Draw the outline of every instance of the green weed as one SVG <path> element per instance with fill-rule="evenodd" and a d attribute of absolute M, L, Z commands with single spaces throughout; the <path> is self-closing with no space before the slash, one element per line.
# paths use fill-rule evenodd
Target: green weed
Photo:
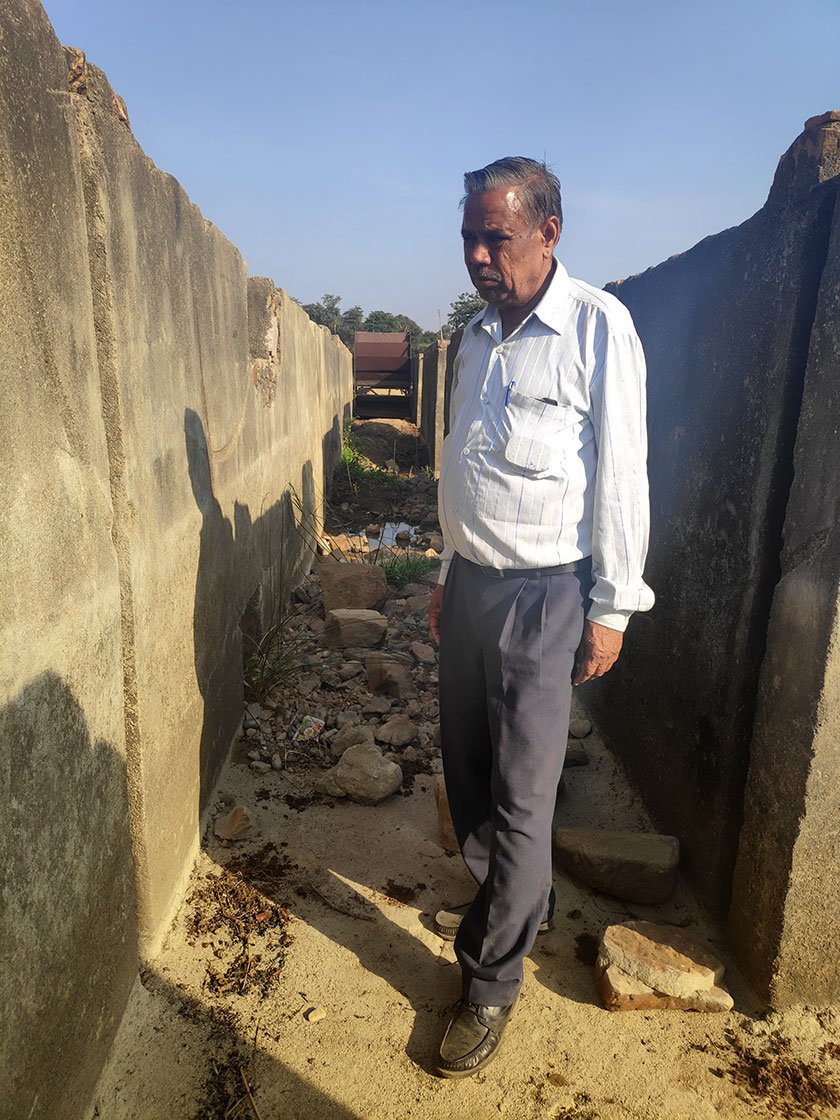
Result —
<path fill-rule="evenodd" d="M 384 569 L 388 583 L 395 586 L 401 586 L 407 583 L 419 581 L 430 572 L 436 570 L 440 564 L 440 559 L 428 557 L 421 553 L 395 553 L 385 549 L 379 549 L 370 558 Z"/>
<path fill-rule="evenodd" d="M 245 633 L 242 635 L 247 648 L 244 658 L 244 689 L 246 700 L 261 702 L 276 685 L 290 682 L 303 663 L 304 649 L 308 636 L 305 628 L 297 629 L 294 624 L 301 617 L 301 612 L 292 608 L 279 614 L 276 620 L 257 641 Z"/>

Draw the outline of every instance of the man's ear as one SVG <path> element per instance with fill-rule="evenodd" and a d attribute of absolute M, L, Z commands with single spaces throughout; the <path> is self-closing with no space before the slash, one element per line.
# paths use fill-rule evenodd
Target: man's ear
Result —
<path fill-rule="evenodd" d="M 559 239 L 561 228 L 560 222 L 557 216 L 551 216 L 546 220 L 541 229 L 546 256 L 552 255 L 555 247 Z"/>

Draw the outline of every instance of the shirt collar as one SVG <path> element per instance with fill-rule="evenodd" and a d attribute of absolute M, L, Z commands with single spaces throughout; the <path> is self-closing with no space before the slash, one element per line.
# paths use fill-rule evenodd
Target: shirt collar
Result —
<path fill-rule="evenodd" d="M 569 274 L 560 261 L 554 258 L 554 274 L 541 300 L 518 329 L 534 315 L 552 330 L 560 335 L 567 321 L 569 305 Z M 499 310 L 489 304 L 474 321 L 474 329 L 483 329 L 495 339 L 501 338 L 501 319 Z"/>

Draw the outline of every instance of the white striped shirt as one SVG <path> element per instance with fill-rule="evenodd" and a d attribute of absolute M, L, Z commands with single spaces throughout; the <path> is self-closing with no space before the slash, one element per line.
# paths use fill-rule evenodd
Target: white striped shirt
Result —
<path fill-rule="evenodd" d="M 440 583 L 455 552 L 478 564 L 500 569 L 553 567 L 591 556 L 594 581 L 588 619 L 623 631 L 632 612 L 651 609 L 655 597 L 641 577 L 647 550 L 649 519 L 646 449 L 644 356 L 628 310 L 613 296 L 571 277 L 558 261 L 555 273 L 540 303 L 519 327 L 503 340 L 500 313 L 489 306 L 467 325 L 454 366 L 449 432 L 443 444 L 438 496 L 440 520 L 445 543 Z"/>

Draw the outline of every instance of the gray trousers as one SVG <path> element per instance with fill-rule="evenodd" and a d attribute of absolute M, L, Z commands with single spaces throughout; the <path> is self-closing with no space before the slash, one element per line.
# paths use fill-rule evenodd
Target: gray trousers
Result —
<path fill-rule="evenodd" d="M 480 888 L 456 936 L 455 951 L 462 970 L 462 998 L 477 1004 L 503 1006 L 514 1002 L 522 982 L 524 957 L 531 951 L 539 924 L 550 916 L 553 906 L 551 840 L 553 811 L 566 748 L 574 657 L 581 638 L 588 585 L 575 573 L 529 578 L 494 578 L 456 554 L 445 583 L 440 629 L 440 707 L 442 752 L 448 800 L 463 859 Z"/>

